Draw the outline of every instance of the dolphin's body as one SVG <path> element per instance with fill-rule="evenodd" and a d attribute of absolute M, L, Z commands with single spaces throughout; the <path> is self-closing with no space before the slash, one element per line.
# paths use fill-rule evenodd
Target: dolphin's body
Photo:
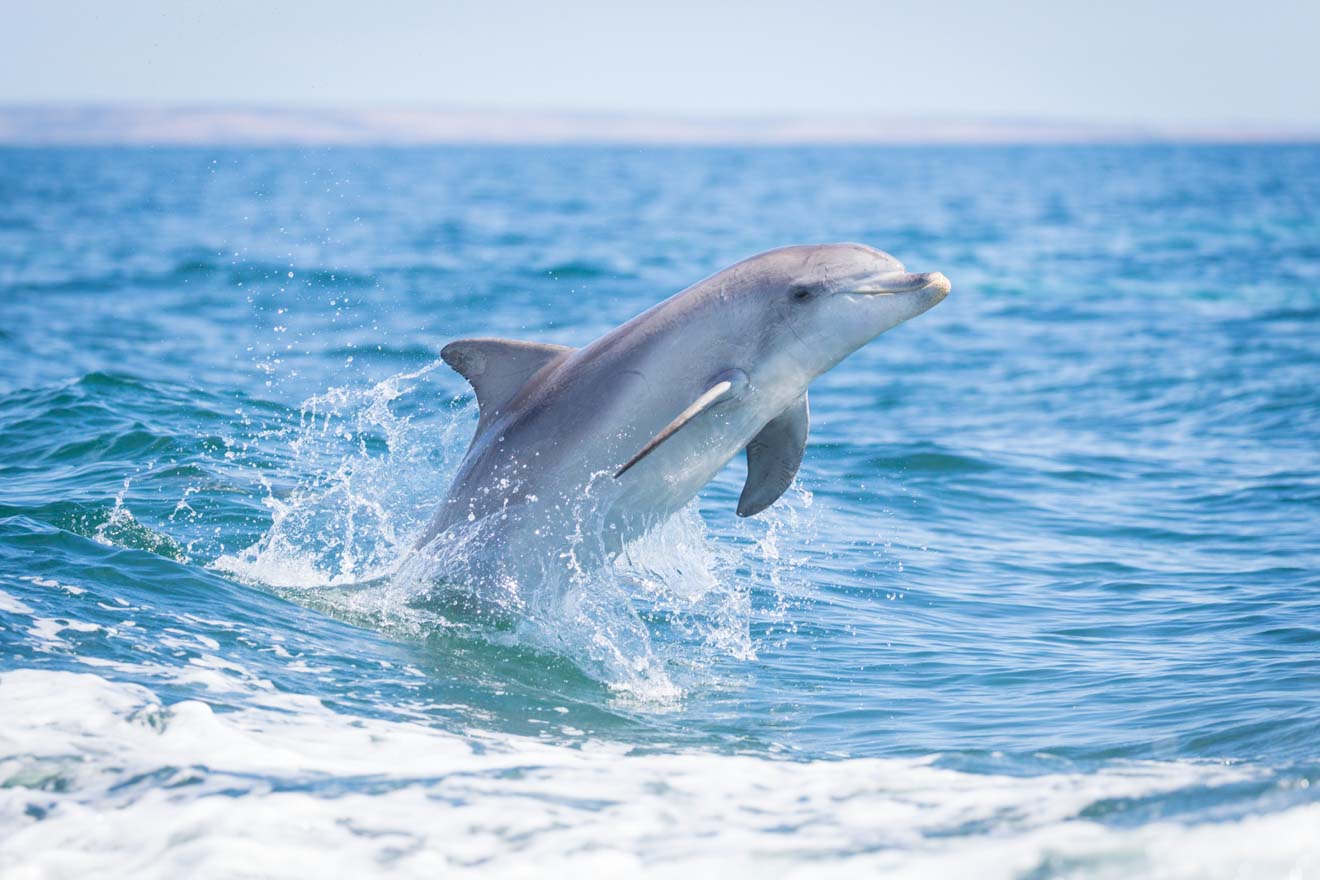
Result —
<path fill-rule="evenodd" d="M 461 541 L 464 575 L 482 580 L 493 577 L 516 594 L 528 580 L 606 561 L 631 541 L 677 512 L 740 451 L 747 450 L 748 476 L 737 510 L 750 517 L 769 506 L 788 488 L 801 462 L 808 430 L 807 388 L 810 382 L 877 335 L 941 302 L 951 286 L 941 273 L 910 274 L 890 255 L 856 243 L 779 248 L 738 263 L 669 298 L 581 349 L 500 339 L 464 339 L 445 346 L 441 357 L 473 385 L 481 412 L 476 433 L 443 503 L 417 545 L 420 553 L 440 556 Z"/>

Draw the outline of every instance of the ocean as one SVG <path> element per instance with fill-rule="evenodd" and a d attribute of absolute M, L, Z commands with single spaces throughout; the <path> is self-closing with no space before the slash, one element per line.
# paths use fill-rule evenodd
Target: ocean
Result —
<path fill-rule="evenodd" d="M 0 149 L 0 873 L 7 877 L 603 876 L 1260 877 L 1320 877 L 1320 146 L 1158 146 L 730 148 L 585 147 Z M 812 385 L 812 435 L 794 488 L 759 518 L 734 516 L 744 466 L 736 460 L 680 515 L 590 580 L 556 620 L 489 622 L 392 576 L 442 497 L 476 424 L 470 388 L 438 359 L 444 343 L 465 336 L 502 336 L 579 346 L 709 273 L 772 246 L 862 241 L 954 283 L 945 303 L 878 338 Z"/>

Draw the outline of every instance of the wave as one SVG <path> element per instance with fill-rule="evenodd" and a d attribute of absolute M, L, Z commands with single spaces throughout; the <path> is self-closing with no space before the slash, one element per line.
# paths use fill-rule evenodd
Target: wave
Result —
<path fill-rule="evenodd" d="M 858 462 L 859 473 L 884 473 L 913 471 L 922 472 L 957 474 L 983 473 L 997 470 L 1000 466 L 982 457 L 975 457 L 942 451 L 928 444 L 919 444 L 917 448 L 901 451 L 888 455 L 872 455 Z"/>
<path fill-rule="evenodd" d="M 566 261 L 549 264 L 530 270 L 530 274 L 545 276 L 560 280 L 586 280 L 610 277 L 619 273 L 614 267 L 601 262 L 579 261 Z"/>
<path fill-rule="evenodd" d="M 17 872 L 76 874 L 110 870 L 171 877 L 205 865 L 209 875 L 305 876 L 309 871 L 372 874 L 388 868 L 405 876 L 573 873 L 772 874 L 1019 877 L 1308 876 L 1320 867 L 1314 832 L 1320 817 L 1311 789 L 1320 779 L 1314 772 L 1276 775 L 1251 766 L 1185 761 L 1122 761 L 1093 772 L 1055 772 L 1026 776 L 966 772 L 941 766 L 936 757 L 810 761 L 683 750 L 648 755 L 578 733 L 590 746 L 554 745 L 526 735 L 449 733 L 421 723 L 360 716 L 296 693 L 262 690 L 250 704 L 222 713 L 197 700 L 168 702 L 149 689 L 99 676 L 27 669 L 0 675 L 0 715 L 8 719 L 0 743 L 0 865 Z M 1272 809 L 1256 813 L 1263 790 Z M 1224 801 L 1256 807 L 1225 811 Z"/>
<path fill-rule="evenodd" d="M 322 289 L 360 290 L 374 287 L 378 280 L 376 274 L 349 270 L 235 259 L 229 262 L 215 255 L 184 257 L 153 270 L 116 268 L 96 273 L 60 275 L 51 273 L 44 277 L 16 278 L 7 289 L 15 295 L 81 294 L 130 289 L 160 289 L 177 287 L 201 280 L 214 280 L 223 290 L 267 282 L 286 285 L 295 280 L 301 286 Z"/>

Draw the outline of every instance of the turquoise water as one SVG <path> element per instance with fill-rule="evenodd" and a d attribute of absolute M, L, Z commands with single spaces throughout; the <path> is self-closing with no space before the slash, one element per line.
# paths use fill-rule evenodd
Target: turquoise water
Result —
<path fill-rule="evenodd" d="M 1190 147 L 859 149 L 0 150 L 0 868 L 74 877 L 88 872 L 304 875 L 313 868 L 401 873 L 581 869 L 932 876 L 1307 876 L 1320 870 L 1320 148 Z M 443 494 L 476 422 L 468 387 L 437 358 L 447 340 L 488 334 L 580 345 L 713 270 L 782 243 L 864 241 L 954 282 L 949 300 L 863 349 L 812 386 L 812 438 L 795 489 L 755 521 L 734 516 L 742 465 L 735 462 L 679 518 L 590 585 L 576 614 L 535 628 L 487 624 L 390 578 Z"/>

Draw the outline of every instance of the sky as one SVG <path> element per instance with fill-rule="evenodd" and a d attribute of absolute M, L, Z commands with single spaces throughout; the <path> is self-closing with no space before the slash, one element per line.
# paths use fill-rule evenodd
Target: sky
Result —
<path fill-rule="evenodd" d="M 326 0 L 298 3 L 275 0 L 73 2 L 69 0 L 0 0 L 0 103 L 119 103 L 399 107 L 738 116 L 811 115 L 1009 118 L 1168 125 L 1251 125 L 1320 128 L 1320 1 L 1160 0 L 867 2 L 863 0 L 607 3 L 536 0 Z"/>

